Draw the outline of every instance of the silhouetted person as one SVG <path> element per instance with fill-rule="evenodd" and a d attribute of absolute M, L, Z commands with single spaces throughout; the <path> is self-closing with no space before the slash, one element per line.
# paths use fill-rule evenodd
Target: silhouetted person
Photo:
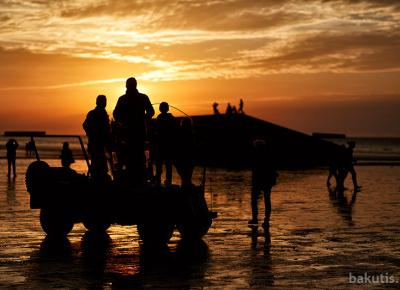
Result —
<path fill-rule="evenodd" d="M 354 168 L 354 158 L 353 153 L 355 146 L 355 142 L 353 141 L 349 141 L 348 143 L 348 147 L 346 147 L 344 158 L 344 162 L 345 170 L 351 174 L 352 178 L 353 185 L 355 190 L 359 190 L 361 187 L 358 185 L 357 180 L 357 176 L 356 172 Z"/>
<path fill-rule="evenodd" d="M 32 141 L 28 141 L 25 145 L 25 153 L 26 157 L 30 157 L 33 155 L 34 147 L 34 143 L 33 145 Z"/>
<path fill-rule="evenodd" d="M 91 173 L 94 178 L 104 179 L 108 178 L 108 174 L 107 158 L 106 154 L 110 152 L 111 140 L 111 131 L 109 117 L 105 109 L 107 102 L 106 96 L 102 95 L 99 95 L 96 100 L 96 107 L 88 113 L 83 125 L 83 127 L 88 137 L 88 151 L 91 158 Z"/>
<path fill-rule="evenodd" d="M 340 160 L 341 156 L 339 155 L 343 154 L 343 151 L 341 147 L 339 147 L 339 149 L 334 151 L 330 157 L 329 162 L 328 175 L 327 180 L 327 184 L 328 188 L 331 184 L 331 180 L 333 176 L 336 182 L 336 186 L 339 186 L 340 188 L 341 179 L 340 181 L 339 170 Z"/>
<path fill-rule="evenodd" d="M 243 107 L 244 109 L 244 103 L 242 99 L 240 99 L 238 111 L 238 113 L 244 114 Z"/>
<path fill-rule="evenodd" d="M 192 124 L 192 120 L 189 118 L 182 118 L 180 126 L 178 133 L 177 142 L 178 140 L 176 157 L 175 164 L 177 171 L 181 178 L 182 187 L 187 187 L 192 185 L 192 176 L 194 168 L 195 148 L 193 133 Z"/>
<path fill-rule="evenodd" d="M 70 168 L 71 164 L 75 162 L 71 149 L 69 148 L 69 144 L 68 142 L 64 142 L 60 157 L 61 159 L 61 161 L 62 167 L 69 168 Z"/>
<path fill-rule="evenodd" d="M 232 107 L 230 103 L 228 103 L 227 106 L 226 111 L 226 115 L 230 115 L 234 112 L 233 111 Z"/>
<path fill-rule="evenodd" d="M 7 143 L 6 144 L 7 155 L 8 167 L 8 172 L 7 176 L 10 177 L 11 175 L 11 167 L 12 167 L 14 179 L 17 175 L 16 174 L 16 152 L 19 145 L 17 141 L 14 139 L 9 139 Z"/>
<path fill-rule="evenodd" d="M 214 115 L 219 115 L 220 113 L 218 109 L 218 105 L 220 105 L 216 102 L 214 102 L 212 108 L 213 106 L 213 111 Z"/>
<path fill-rule="evenodd" d="M 157 116 L 156 123 L 157 124 L 156 129 L 156 180 L 157 184 L 161 184 L 162 167 L 164 162 L 166 170 L 166 179 L 164 183 L 166 185 L 171 185 L 172 181 L 172 164 L 174 157 L 175 150 L 177 129 L 178 129 L 177 122 L 174 116 L 170 113 L 168 113 L 169 109 L 168 103 L 162 102 L 159 107 L 161 113 Z"/>
<path fill-rule="evenodd" d="M 126 143 L 128 150 L 126 153 L 126 162 L 127 170 L 134 182 L 135 183 L 140 184 L 144 183 L 145 171 L 145 161 L 144 148 L 146 136 L 146 121 L 151 119 L 155 113 L 148 96 L 139 92 L 137 89 L 137 82 L 135 78 L 129 78 L 126 82 L 126 86 L 127 90 L 125 95 L 121 96 L 118 101 L 113 113 L 114 119 L 121 124 L 124 135 L 126 139 Z"/>
<path fill-rule="evenodd" d="M 270 196 L 272 188 L 276 183 L 276 181 L 278 174 L 276 171 L 274 163 L 271 153 L 268 149 L 265 140 L 255 140 L 253 144 L 252 169 L 252 189 L 251 196 L 252 218 L 249 222 L 250 225 L 254 224 L 258 224 L 258 200 L 262 192 L 264 196 L 265 212 L 265 216 L 263 225 L 264 229 L 269 227 L 269 223 L 271 211 L 271 201 Z"/>
<path fill-rule="evenodd" d="M 235 105 L 233 105 L 232 108 L 232 114 L 237 114 L 238 113 Z"/>

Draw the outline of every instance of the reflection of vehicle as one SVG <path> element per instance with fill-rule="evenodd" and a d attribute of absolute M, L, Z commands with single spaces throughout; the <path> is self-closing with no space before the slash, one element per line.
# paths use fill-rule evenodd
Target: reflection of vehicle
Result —
<path fill-rule="evenodd" d="M 37 160 L 30 164 L 26 173 L 26 185 L 30 196 L 31 208 L 40 210 L 40 222 L 43 230 L 49 235 L 67 235 L 72 229 L 74 224 L 82 222 L 88 230 L 97 231 L 106 231 L 111 224 L 128 225 L 136 225 L 141 239 L 147 241 L 167 242 L 171 237 L 175 227 L 177 228 L 183 238 L 200 238 L 207 233 L 216 214 L 209 211 L 204 196 L 205 171 L 204 170 L 202 185 L 183 190 L 180 186 L 174 185 L 166 187 L 162 186 L 149 185 L 138 188 L 134 188 L 114 180 L 95 182 L 89 175 L 79 174 L 72 169 L 59 167 L 50 167 L 46 162 L 41 161 L 35 145 L 34 147 Z M 74 137 L 78 138 L 88 166 L 90 166 L 82 140 L 79 136 L 72 136 L 49 135 L 45 137 Z M 31 138 L 34 143 L 34 137 Z"/>

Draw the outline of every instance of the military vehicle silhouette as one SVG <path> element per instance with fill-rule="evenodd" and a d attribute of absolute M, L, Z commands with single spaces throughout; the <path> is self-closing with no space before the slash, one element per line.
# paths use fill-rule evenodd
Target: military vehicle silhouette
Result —
<path fill-rule="evenodd" d="M 92 178 L 88 169 L 88 174 L 80 174 L 70 168 L 62 167 L 51 167 L 45 161 L 41 160 L 35 144 L 35 136 L 31 135 L 36 160 L 29 165 L 26 174 L 26 186 L 30 196 L 30 208 L 35 209 L 40 209 L 40 223 L 42 228 L 47 235 L 58 236 L 64 236 L 68 234 L 76 223 L 82 223 L 88 231 L 106 231 L 112 224 L 125 225 L 137 225 L 138 233 L 143 242 L 151 242 L 164 243 L 168 242 L 176 228 L 183 239 L 197 239 L 203 237 L 208 231 L 217 213 L 209 211 L 205 198 L 205 170 L 204 168 L 201 184 L 184 190 L 179 185 L 163 186 L 150 184 L 140 187 L 133 187 L 114 179 L 99 181 Z M 90 163 L 81 137 L 72 135 L 46 135 L 39 138 L 50 138 L 73 137 L 78 139 L 89 169 Z"/>

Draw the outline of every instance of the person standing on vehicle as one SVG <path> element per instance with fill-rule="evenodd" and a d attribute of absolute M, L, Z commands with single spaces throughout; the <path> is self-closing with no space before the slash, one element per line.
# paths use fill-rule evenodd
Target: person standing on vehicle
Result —
<path fill-rule="evenodd" d="M 162 167 L 164 162 L 166 171 L 166 179 L 164 183 L 167 186 L 172 184 L 172 165 L 175 154 L 176 148 L 176 142 L 178 127 L 177 122 L 174 116 L 170 113 L 168 113 L 169 109 L 169 106 L 167 102 L 162 102 L 159 106 L 160 113 L 157 117 L 156 122 L 156 146 L 155 155 L 156 163 L 156 175 L 155 179 L 157 184 L 161 184 Z"/>
<path fill-rule="evenodd" d="M 113 113 L 114 120 L 121 125 L 126 142 L 128 150 L 126 153 L 126 162 L 125 162 L 130 179 L 137 185 L 143 184 L 145 179 L 145 156 L 144 151 L 146 136 L 146 121 L 150 120 L 154 115 L 155 113 L 148 96 L 139 92 L 137 89 L 137 82 L 135 78 L 132 77 L 127 79 L 126 84 L 126 94 L 120 97 L 114 110 Z"/>
<path fill-rule="evenodd" d="M 193 131 L 192 121 L 190 118 L 184 117 L 181 121 L 179 129 L 177 135 L 177 147 L 175 159 L 174 163 L 178 173 L 181 179 L 181 186 L 184 188 L 190 188 L 192 185 L 192 177 L 194 169 L 195 161 L 195 144 L 194 140 Z"/>
<path fill-rule="evenodd" d="M 275 168 L 275 165 L 269 148 L 264 140 L 255 140 L 253 143 L 252 178 L 251 204 L 252 212 L 252 218 L 249 222 L 249 225 L 258 225 L 258 200 L 262 192 L 263 196 L 264 194 L 265 216 L 263 226 L 265 228 L 269 228 L 269 224 L 271 211 L 271 194 L 272 188 L 276 183 L 278 174 Z"/>
<path fill-rule="evenodd" d="M 17 149 L 19 146 L 18 142 L 14 139 L 9 139 L 7 143 L 6 144 L 7 155 L 8 167 L 8 172 L 7 176 L 10 177 L 11 175 L 11 166 L 13 170 L 13 174 L 14 178 L 18 175 L 16 175 L 16 153 Z"/>
<path fill-rule="evenodd" d="M 89 112 L 83 124 L 84 129 L 88 138 L 88 150 L 91 160 L 91 173 L 94 178 L 107 178 L 108 174 L 107 158 L 107 154 L 109 154 L 111 145 L 111 133 L 109 117 L 105 109 L 107 102 L 106 96 L 103 95 L 99 95 L 96 100 L 96 108 Z"/>

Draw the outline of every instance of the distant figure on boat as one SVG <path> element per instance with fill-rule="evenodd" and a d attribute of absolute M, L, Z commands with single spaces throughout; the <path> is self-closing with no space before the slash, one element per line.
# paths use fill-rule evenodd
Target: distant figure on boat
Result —
<path fill-rule="evenodd" d="M 120 97 L 113 112 L 113 116 L 116 122 L 120 124 L 122 132 L 126 141 L 126 147 L 130 149 L 124 155 L 127 157 L 125 163 L 131 180 L 138 185 L 145 183 L 145 156 L 144 152 L 146 136 L 146 122 L 152 118 L 155 113 L 148 96 L 139 92 L 137 89 L 137 82 L 135 78 L 132 77 L 126 80 L 126 94 Z"/>
<path fill-rule="evenodd" d="M 194 168 L 195 148 L 192 125 L 192 120 L 186 117 L 181 120 L 180 128 L 178 132 L 177 141 L 177 150 L 175 164 L 178 173 L 181 178 L 181 183 L 182 187 L 186 188 L 192 186 L 192 176 Z"/>
<path fill-rule="evenodd" d="M 28 141 L 25 145 L 25 156 L 27 157 L 31 157 L 33 155 L 34 151 L 34 143 L 32 141 Z"/>
<path fill-rule="evenodd" d="M 156 122 L 156 143 L 155 147 L 156 173 L 155 180 L 157 184 L 161 184 L 162 167 L 165 163 L 166 173 L 166 179 L 164 183 L 166 185 L 172 185 L 172 165 L 175 153 L 176 140 L 178 127 L 177 122 L 175 118 L 169 111 L 169 106 L 167 102 L 162 102 L 159 106 L 160 113 L 157 117 Z"/>
<path fill-rule="evenodd" d="M 212 106 L 213 107 L 213 111 L 214 115 L 220 115 L 220 113 L 218 109 L 218 105 L 220 105 L 216 102 L 214 102 Z"/>
<path fill-rule="evenodd" d="M 233 105 L 232 108 L 232 114 L 237 114 L 238 112 L 235 105 Z"/>
<path fill-rule="evenodd" d="M 69 147 L 69 142 L 64 142 L 63 145 L 60 156 L 62 167 L 66 168 L 70 168 L 71 164 L 75 162 L 71 149 Z"/>
<path fill-rule="evenodd" d="M 240 99 L 238 111 L 239 112 L 237 113 L 244 114 L 244 109 L 243 111 L 244 106 L 244 103 L 242 99 Z"/>
<path fill-rule="evenodd" d="M 83 127 L 88 137 L 88 150 L 91 160 L 91 173 L 94 178 L 104 179 L 108 177 L 107 154 L 109 154 L 111 150 L 111 130 L 109 117 L 105 109 L 107 104 L 106 96 L 102 95 L 99 95 L 96 100 L 96 107 L 88 113 L 83 125 Z"/>
<path fill-rule="evenodd" d="M 234 112 L 233 111 L 232 107 L 230 103 L 228 103 L 227 106 L 226 111 L 226 115 L 230 115 Z"/>
<path fill-rule="evenodd" d="M 18 142 L 14 139 L 9 139 L 7 143 L 6 144 L 7 155 L 8 167 L 8 171 L 7 176 L 10 177 L 11 177 L 11 166 L 12 168 L 13 175 L 14 179 L 17 175 L 16 174 L 16 153 L 17 149 L 19 146 Z"/>
<path fill-rule="evenodd" d="M 255 140 L 253 144 L 252 169 L 252 185 L 251 198 L 252 218 L 249 222 L 249 225 L 258 225 L 258 200 L 262 192 L 264 196 L 265 212 L 263 228 L 269 228 L 269 224 L 271 211 L 271 194 L 272 188 L 276 183 L 278 174 L 275 168 L 275 163 L 269 148 L 264 140 Z"/>

